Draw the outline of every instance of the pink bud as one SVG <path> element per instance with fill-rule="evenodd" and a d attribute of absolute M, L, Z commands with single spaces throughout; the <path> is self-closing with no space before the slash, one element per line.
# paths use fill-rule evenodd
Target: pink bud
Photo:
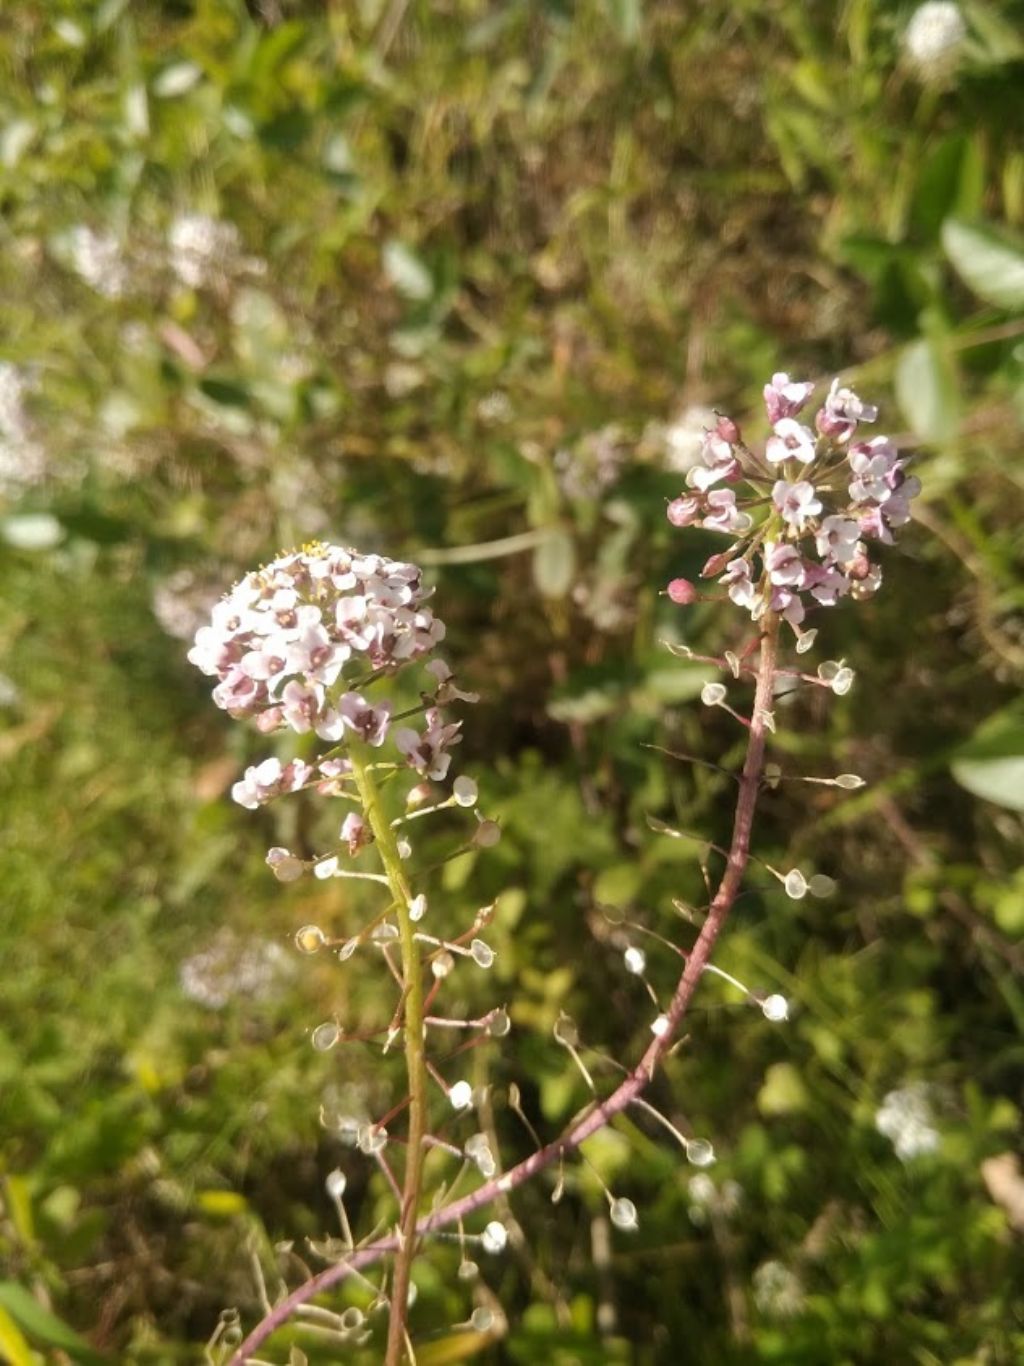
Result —
<path fill-rule="evenodd" d="M 717 420 L 715 431 L 719 438 L 731 445 L 735 445 L 741 441 L 740 429 L 733 419 L 721 414 L 716 414 Z"/>
<path fill-rule="evenodd" d="M 280 728 L 284 720 L 282 707 L 273 706 L 267 709 L 256 717 L 256 726 L 262 733 L 270 733 Z"/>
<path fill-rule="evenodd" d="M 731 560 L 735 558 L 737 547 L 733 546 L 728 550 L 712 556 L 708 560 L 701 571 L 701 578 L 714 577 L 725 569 Z"/>
<path fill-rule="evenodd" d="M 696 601 L 699 596 L 695 587 L 690 581 L 684 578 L 675 578 L 667 585 L 667 594 L 672 601 L 679 605 L 689 605 Z"/>

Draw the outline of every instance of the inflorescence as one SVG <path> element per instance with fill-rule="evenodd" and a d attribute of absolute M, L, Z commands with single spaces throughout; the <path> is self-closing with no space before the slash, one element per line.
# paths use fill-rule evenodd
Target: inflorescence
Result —
<path fill-rule="evenodd" d="M 921 489 L 919 479 L 906 473 L 906 462 L 888 436 L 860 436 L 859 427 L 877 419 L 877 410 L 835 379 L 811 427 L 799 419 L 815 387 L 779 372 L 763 390 L 771 431 L 762 453 L 753 451 L 745 442 L 735 421 L 723 416 L 704 436 L 701 461 L 687 475 L 689 490 L 667 505 L 668 520 L 676 527 L 698 526 L 734 537 L 731 548 L 710 557 L 700 577 L 718 577 L 733 602 L 747 609 L 756 621 L 768 610 L 779 613 L 801 638 L 807 613 L 849 597 L 860 601 L 873 595 L 881 584 L 881 569 L 872 555 L 873 546 L 893 544 L 893 531 L 909 521 L 911 501 Z M 701 595 L 690 581 L 676 578 L 668 587 L 669 596 L 680 605 L 696 601 Z"/>

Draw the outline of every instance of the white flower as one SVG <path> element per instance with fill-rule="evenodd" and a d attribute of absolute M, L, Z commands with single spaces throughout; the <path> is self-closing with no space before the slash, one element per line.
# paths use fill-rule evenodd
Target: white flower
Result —
<path fill-rule="evenodd" d="M 949 74 L 956 67 L 967 32 L 965 21 L 958 5 L 949 0 L 929 0 L 915 11 L 904 34 L 904 49 L 910 62 L 924 80 L 937 80 Z"/>
<path fill-rule="evenodd" d="M 772 499 L 785 521 L 797 530 L 802 530 L 809 519 L 822 513 L 823 506 L 812 483 L 805 480 L 790 483 L 784 480 L 778 480 L 773 486 Z"/>
<path fill-rule="evenodd" d="M 801 463 L 810 464 L 815 458 L 815 436 L 811 430 L 791 418 L 783 418 L 774 424 L 773 434 L 766 443 L 765 457 L 774 465 L 795 457 Z"/>
<path fill-rule="evenodd" d="M 848 565 L 855 556 L 860 534 L 860 526 L 858 522 L 836 515 L 832 515 L 823 519 L 815 538 L 818 552 L 826 562 L 838 565 Z"/>
<path fill-rule="evenodd" d="M 763 391 L 767 414 L 770 422 L 775 424 L 784 419 L 792 418 L 803 408 L 814 388 L 813 382 L 792 381 L 786 372 L 778 372 L 772 375 L 771 383 L 765 386 Z"/>

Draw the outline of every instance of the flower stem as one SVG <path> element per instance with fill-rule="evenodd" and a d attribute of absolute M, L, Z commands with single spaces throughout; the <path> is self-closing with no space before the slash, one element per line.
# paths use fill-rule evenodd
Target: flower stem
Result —
<path fill-rule="evenodd" d="M 385 1366 L 400 1366 L 406 1338 L 406 1319 L 412 1264 L 416 1249 L 418 1213 L 423 1174 L 424 1144 L 427 1128 L 427 1084 L 422 969 L 421 957 L 409 911 L 412 894 L 399 853 L 395 833 L 382 807 L 369 759 L 359 752 L 360 747 L 353 745 L 350 752 L 353 774 L 396 906 L 399 925 L 404 995 L 404 1045 L 409 1093 L 408 1139 L 386 1349 Z"/>
<path fill-rule="evenodd" d="M 399 1355 L 405 1322 L 397 1301 L 399 1271 L 404 1262 L 406 1287 L 414 1238 L 458 1222 L 495 1201 L 573 1151 L 641 1095 L 670 1048 L 739 891 L 749 859 L 754 816 L 761 780 L 777 664 L 780 617 L 769 611 L 763 616 L 755 695 L 726 866 L 702 929 L 687 957 L 666 1016 L 666 1026 L 652 1040 L 640 1060 L 608 1098 L 593 1105 L 569 1131 L 466 1196 L 441 1207 L 415 1223 L 415 1200 L 404 1212 L 401 1234 L 365 1245 L 301 1285 L 272 1309 L 248 1336 L 231 1359 L 230 1366 L 244 1366 L 251 1354 L 301 1305 L 359 1269 L 375 1263 L 390 1252 L 398 1252 L 390 1331 L 396 1333 Z M 418 1003 L 421 1026 L 417 1032 L 417 1085 L 425 1086 L 421 997 Z M 415 1154 L 411 1146 L 406 1176 L 407 1192 L 411 1169 L 419 1182 L 423 1145 L 418 1142 Z M 404 883 L 401 904 L 404 960 L 406 927 L 416 955 L 407 912 L 408 890 Z M 409 1051 L 409 1010 L 407 1005 L 407 1056 Z M 421 1101 L 419 1123 L 423 1123 L 425 1100 Z M 388 1355 L 388 1366 L 400 1359 Z M 413 1063 L 410 1059 L 410 1088 L 413 1076 Z"/>

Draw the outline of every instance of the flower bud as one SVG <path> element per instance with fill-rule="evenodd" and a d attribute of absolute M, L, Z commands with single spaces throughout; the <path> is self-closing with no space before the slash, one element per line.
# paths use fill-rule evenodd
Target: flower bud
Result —
<path fill-rule="evenodd" d="M 684 578 L 676 578 L 669 582 L 666 592 L 672 602 L 678 605 L 689 605 L 696 601 L 699 596 L 695 587 L 690 581 Z"/>
<path fill-rule="evenodd" d="M 734 420 L 724 414 L 718 414 L 715 432 L 718 437 L 730 445 L 736 445 L 741 439 L 740 429 Z"/>
<path fill-rule="evenodd" d="M 705 578 L 714 577 L 723 571 L 735 556 L 736 547 L 731 547 L 730 549 L 710 557 L 702 569 L 700 577 Z"/>

